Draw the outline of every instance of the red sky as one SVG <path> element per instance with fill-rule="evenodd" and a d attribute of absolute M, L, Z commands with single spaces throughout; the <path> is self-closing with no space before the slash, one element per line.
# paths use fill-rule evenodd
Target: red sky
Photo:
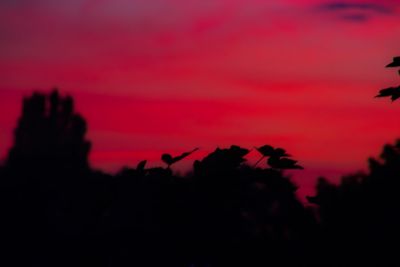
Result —
<path fill-rule="evenodd" d="M 319 174 L 335 180 L 341 174 L 366 168 L 367 157 L 378 155 L 383 144 L 400 137 L 400 103 L 372 98 L 380 88 L 397 85 L 398 77 L 395 71 L 383 68 L 393 56 L 400 55 L 400 3 L 396 0 L 377 1 L 257 0 L 136 0 L 73 0 L 65 1 L 43 0 L 2 0 L 0 4 L 0 152 L 3 159 L 12 141 L 12 132 L 19 114 L 21 98 L 35 89 L 47 90 L 57 85 L 62 92 L 74 94 L 78 111 L 89 121 L 89 137 L 93 142 L 92 165 L 112 172 L 124 165 L 132 165 L 145 158 L 157 165 L 162 152 L 178 153 L 197 147 L 202 148 L 197 157 L 204 155 L 219 146 L 234 144 L 250 147 L 257 145 L 268 144 L 285 147 L 307 170 L 294 172 L 294 179 L 308 191 Z M 250 160 L 256 159 L 257 154 L 249 154 Z M 189 164 L 195 156 L 182 165 Z"/>

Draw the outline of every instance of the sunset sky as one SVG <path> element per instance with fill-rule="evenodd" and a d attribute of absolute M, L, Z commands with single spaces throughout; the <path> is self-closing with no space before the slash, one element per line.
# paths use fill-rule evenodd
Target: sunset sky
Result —
<path fill-rule="evenodd" d="M 162 152 L 179 153 L 200 146 L 201 151 L 190 157 L 179 169 L 216 148 L 235 144 L 247 147 L 268 144 L 285 147 L 307 170 L 294 172 L 294 179 L 305 188 L 311 188 L 316 177 L 324 175 L 334 180 L 341 174 L 365 169 L 367 157 L 379 155 L 382 145 L 400 137 L 400 102 L 373 98 L 379 89 L 399 84 L 397 71 L 383 68 L 395 56 L 400 55 L 400 0 L 362 1 L 282 0 L 72 0 L 65 1 L 45 0 L 1 0 L 0 5 L 0 151 L 3 160 L 12 141 L 12 132 L 21 109 L 21 99 L 36 89 L 48 91 L 56 85 L 63 94 L 70 93 L 75 97 L 77 110 L 87 119 L 89 126 L 88 138 L 93 142 L 91 161 L 93 166 L 113 172 L 124 165 L 136 165 L 139 160 L 147 159 L 154 165 L 160 164 L 160 156 Z M 253 151 L 249 156 L 250 162 L 259 156 Z"/>

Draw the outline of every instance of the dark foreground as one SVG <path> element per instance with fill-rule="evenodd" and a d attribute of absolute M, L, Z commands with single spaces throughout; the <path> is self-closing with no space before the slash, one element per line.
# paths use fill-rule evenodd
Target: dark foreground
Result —
<path fill-rule="evenodd" d="M 146 161 L 133 168 L 124 168 L 115 176 L 91 169 L 88 163 L 90 144 L 85 138 L 86 121 L 75 113 L 72 98 L 59 96 L 56 91 L 49 95 L 35 93 L 24 101 L 22 114 L 15 131 L 14 144 L 0 170 L 1 243 L 0 266 L 208 266 L 364 266 L 400 265 L 397 255 L 400 229 L 400 145 L 386 145 L 379 159 L 370 159 L 369 173 L 344 177 L 339 185 L 334 185 L 321 178 L 316 186 L 317 194 L 308 198 L 310 205 L 304 205 L 295 197 L 296 187 L 284 173 L 285 169 L 302 167 L 283 152 L 279 156 L 277 150 L 260 149 L 260 156 L 264 156 L 257 167 L 246 165 L 244 157 L 249 151 L 237 146 L 216 150 L 205 158 L 194 163 L 192 172 L 184 176 L 173 175 L 170 166 L 194 151 L 175 157 L 165 154 L 162 158 L 167 167 L 146 169 Z"/>

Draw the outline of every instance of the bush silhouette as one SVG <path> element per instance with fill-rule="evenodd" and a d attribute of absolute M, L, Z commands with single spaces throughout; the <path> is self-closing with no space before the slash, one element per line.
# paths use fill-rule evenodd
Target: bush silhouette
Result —
<path fill-rule="evenodd" d="M 302 168 L 284 149 L 265 145 L 256 148 L 264 163 L 250 165 L 244 158 L 251 150 L 236 145 L 217 149 L 205 157 L 194 162 L 192 172 L 182 176 L 175 174 L 169 167 L 198 149 L 174 157 L 168 154 L 161 156 L 167 167 L 146 168 L 147 161 L 142 161 L 135 167 L 125 167 L 113 176 L 90 168 L 88 161 L 90 143 L 85 137 L 87 126 L 85 120 L 75 112 L 73 99 L 69 96 L 62 96 L 55 90 L 49 94 L 35 93 L 24 99 L 22 114 L 14 134 L 14 142 L 4 166 L 0 167 L 0 202 L 3 217 L 0 230 L 4 247 L 0 260 L 3 266 L 244 266 L 351 266 L 364 264 L 387 265 L 397 261 L 393 243 L 399 239 L 399 204 L 400 142 L 385 146 L 379 159 L 370 159 L 369 172 L 345 176 L 337 186 L 320 177 L 316 187 L 316 195 L 307 199 L 316 207 L 305 206 L 296 197 L 297 186 L 285 174 L 285 169 Z"/>
<path fill-rule="evenodd" d="M 88 163 L 90 144 L 85 137 L 87 129 L 85 120 L 75 112 L 73 99 L 69 96 L 62 96 L 55 90 L 49 94 L 35 93 L 24 99 L 22 114 L 15 131 L 14 144 L 10 150 L 4 167 L 0 171 L 4 215 L 5 237 L 3 242 L 8 245 L 7 255 L 1 260 L 15 265 L 66 266 L 125 266 L 129 265 L 150 266 L 211 266 L 272 264 L 276 265 L 289 264 L 300 265 L 308 260 L 309 239 L 315 232 L 315 222 L 310 211 L 304 207 L 295 196 L 296 187 L 280 170 L 267 168 L 253 168 L 246 164 L 244 157 L 250 150 L 236 146 L 216 150 L 201 160 L 195 161 L 192 174 L 177 177 L 168 166 L 193 153 L 196 149 L 174 158 L 167 154 L 162 155 L 169 168 L 146 168 L 146 161 L 140 162 L 136 168 L 123 168 L 115 177 L 91 169 Z"/>

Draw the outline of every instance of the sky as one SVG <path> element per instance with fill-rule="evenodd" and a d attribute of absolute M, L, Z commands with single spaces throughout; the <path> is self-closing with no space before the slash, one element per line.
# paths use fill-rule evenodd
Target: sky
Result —
<path fill-rule="evenodd" d="M 90 157 L 92 166 L 108 171 L 115 171 L 124 166 L 132 166 L 145 159 L 155 166 L 160 164 L 160 155 L 165 152 L 177 154 L 200 146 L 200 151 L 175 167 L 179 171 L 216 148 L 235 144 L 250 148 L 266 144 L 283 147 L 305 167 L 305 171 L 296 171 L 291 174 L 304 192 L 310 192 L 317 177 L 325 176 L 335 182 L 343 174 L 367 169 L 367 157 L 378 156 L 383 145 L 400 138 L 400 104 L 389 99 L 373 99 L 379 89 L 397 85 L 399 77 L 395 71 L 383 67 L 400 53 L 400 0 L 361 1 L 291 0 L 85 0 L 56 1 L 52 0 L 1 0 L 0 5 L 0 153 L 3 161 L 12 142 L 12 134 L 21 110 L 21 100 L 35 89 L 47 91 L 56 86 L 64 94 L 73 94 L 78 112 L 87 119 L 89 127 L 88 138 L 94 143 Z M 250 163 L 259 156 L 253 150 L 249 155 Z"/>

